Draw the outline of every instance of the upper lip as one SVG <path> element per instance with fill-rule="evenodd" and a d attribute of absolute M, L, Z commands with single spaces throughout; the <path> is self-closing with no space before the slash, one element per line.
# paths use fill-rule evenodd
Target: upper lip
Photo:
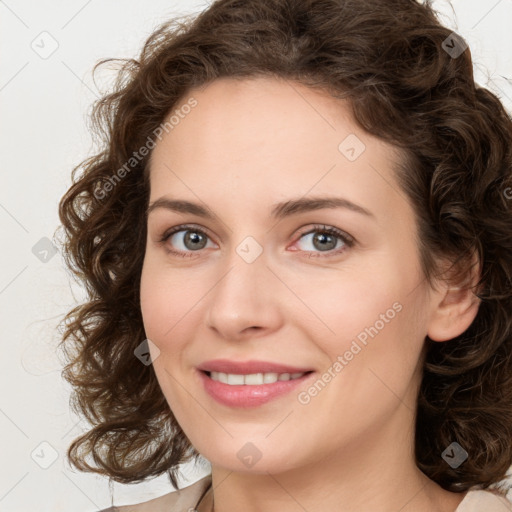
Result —
<path fill-rule="evenodd" d="M 225 359 L 217 359 L 202 363 L 196 367 L 200 370 L 210 372 L 212 371 L 233 374 L 246 374 L 267 373 L 300 373 L 312 371 L 310 368 L 302 368 L 273 362 L 252 360 L 243 362 L 239 361 L 233 361 Z"/>

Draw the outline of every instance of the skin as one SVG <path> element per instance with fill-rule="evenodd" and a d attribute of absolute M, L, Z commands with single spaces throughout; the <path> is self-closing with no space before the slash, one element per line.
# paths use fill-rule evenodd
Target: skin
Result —
<path fill-rule="evenodd" d="M 200 203 L 216 215 L 213 220 L 156 207 L 149 215 L 147 243 L 141 283 L 141 306 L 146 334 L 160 352 L 152 349 L 156 376 L 175 417 L 196 449 L 212 463 L 215 512 L 249 511 L 282 512 L 309 511 L 454 512 L 465 495 L 446 491 L 419 471 L 414 460 L 414 420 L 425 335 L 440 343 L 464 332 L 477 314 L 478 304 L 472 295 L 441 281 L 432 289 L 422 275 L 417 244 L 417 227 L 412 207 L 399 187 L 393 172 L 401 154 L 389 145 L 363 131 L 353 120 L 347 102 L 292 82 L 267 78 L 236 80 L 223 77 L 201 90 L 192 90 L 183 103 L 193 96 L 199 104 L 158 142 L 151 155 L 150 204 L 163 196 Z M 204 391 L 195 368 L 201 363 L 216 358 L 269 361 L 314 369 L 315 375 L 295 391 L 255 408 L 241 409 L 218 404 Z M 353 340 L 397 303 L 402 308 L 344 367 L 306 404 L 299 402 L 297 395 L 308 388 L 349 349 Z M 372 218 L 344 208 L 327 208 L 299 213 L 277 221 L 270 216 L 272 204 L 299 197 L 341 196 L 371 211 Z M 184 241 L 184 230 L 162 243 L 158 241 L 169 228 L 187 223 L 207 231 L 207 243 L 200 249 Z M 356 239 L 351 248 L 335 237 L 327 248 L 314 242 L 310 233 L 315 224 L 336 227 Z M 365 144 L 365 150 L 352 162 L 337 147 L 351 133 Z M 235 250 L 247 236 L 253 237 L 264 252 L 249 264 Z M 243 464 L 236 454 L 250 441 L 262 456 L 251 468 Z M 171 248 L 188 254 L 183 258 L 168 252 Z"/>

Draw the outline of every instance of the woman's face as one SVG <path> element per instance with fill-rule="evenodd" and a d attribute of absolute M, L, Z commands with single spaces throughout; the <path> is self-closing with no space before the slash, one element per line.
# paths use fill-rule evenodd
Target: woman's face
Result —
<path fill-rule="evenodd" d="M 428 329 L 432 295 L 421 272 L 413 211 L 393 174 L 399 155 L 388 145 L 361 130 L 351 118 L 346 103 L 294 83 L 261 78 L 241 81 L 221 78 L 202 90 L 194 90 L 180 105 L 194 105 L 180 110 L 153 150 L 150 175 L 151 186 L 147 244 L 141 282 L 141 308 L 159 383 L 179 424 L 196 449 L 215 465 L 237 471 L 278 472 L 317 462 L 329 455 L 360 458 L 368 450 L 395 448 L 411 436 L 416 395 L 421 375 L 420 356 Z M 173 228 L 179 228 L 164 241 L 159 241 Z"/>

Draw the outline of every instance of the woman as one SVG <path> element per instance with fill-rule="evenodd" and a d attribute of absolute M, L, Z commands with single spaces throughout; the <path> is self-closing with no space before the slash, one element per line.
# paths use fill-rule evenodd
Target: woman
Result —
<path fill-rule="evenodd" d="M 211 464 L 211 474 L 190 487 L 142 504 L 108 510 L 285 511 L 301 510 L 455 512 L 511 510 L 504 480 L 512 461 L 511 319 L 512 231 L 512 122 L 497 97 L 474 83 L 470 53 L 463 40 L 440 25 L 431 7 L 408 0 L 219 0 L 190 22 L 164 24 L 147 42 L 138 61 L 125 61 L 114 92 L 97 103 L 94 119 L 105 140 L 104 150 L 86 161 L 60 205 L 68 264 L 89 288 L 90 300 L 70 311 L 62 345 L 70 361 L 62 374 L 74 387 L 75 407 L 90 420 L 92 429 L 73 442 L 67 455 L 75 466 L 128 484 L 166 473 L 176 488 L 179 464 L 203 457 Z"/>

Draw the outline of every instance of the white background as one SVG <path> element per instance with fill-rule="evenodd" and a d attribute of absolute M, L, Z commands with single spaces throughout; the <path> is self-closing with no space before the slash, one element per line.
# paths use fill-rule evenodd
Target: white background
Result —
<path fill-rule="evenodd" d="M 104 0 L 52 0 L 46 1 L 0 0 L 0 36 L 2 51 L 0 66 L 0 156 L 0 223 L 2 238 L 0 254 L 0 298 L 2 355 L 0 362 L 1 387 L 0 404 L 1 459 L 0 478 L 0 512 L 52 511 L 94 512 L 111 504 L 107 478 L 73 471 L 64 459 L 67 446 L 84 428 L 68 407 L 69 389 L 60 377 L 61 363 L 55 351 L 60 337 L 56 327 L 63 315 L 84 296 L 82 290 L 71 281 L 59 252 L 44 263 L 31 250 L 43 237 L 52 238 L 58 225 L 57 204 L 70 184 L 70 170 L 91 152 L 93 145 L 85 123 L 89 107 L 99 94 L 90 74 L 94 64 L 104 57 L 136 57 L 144 40 L 158 24 L 175 15 L 203 10 L 211 2 L 187 0 L 122 1 Z M 510 111 L 512 104 L 512 0 L 453 0 L 453 10 L 445 0 L 437 0 L 433 5 L 444 13 L 442 21 L 463 36 L 469 44 L 475 64 L 475 79 L 498 94 Z M 143 484 L 125 486 L 114 484 L 114 498 L 117 505 L 144 501 L 172 490 L 165 476 Z M 205 475 L 205 469 L 185 467 L 182 485 L 188 484 Z M 56 52 L 43 59 L 31 46 L 43 48 L 58 44 Z M 39 466 L 52 463 L 52 453 L 57 458 L 46 470 Z M 47 31 L 57 43 L 40 33 Z"/>

